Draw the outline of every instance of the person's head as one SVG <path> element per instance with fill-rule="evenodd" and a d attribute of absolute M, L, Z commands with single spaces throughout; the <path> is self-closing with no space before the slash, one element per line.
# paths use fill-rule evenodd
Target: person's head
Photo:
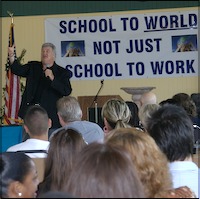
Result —
<path fill-rule="evenodd" d="M 108 143 L 117 146 L 121 146 L 130 152 L 132 160 L 138 172 L 138 174 L 143 185 L 144 185 L 145 195 L 148 198 L 155 198 L 155 196 L 162 198 L 162 197 L 166 196 L 166 192 L 170 189 L 172 189 L 172 183 L 166 157 L 161 151 L 155 142 L 153 138 L 146 133 L 139 130 L 135 128 L 121 128 L 119 129 L 115 129 L 111 131 L 112 136 L 105 141 Z"/>
<path fill-rule="evenodd" d="M 34 198 L 36 197 L 37 187 L 39 182 L 35 165 L 32 159 L 28 156 L 23 153 L 19 152 L 5 152 L 0 154 L 0 174 L 1 178 L 0 182 L 1 192 L 1 198 Z"/>
<path fill-rule="evenodd" d="M 165 104 L 170 104 L 179 105 L 176 103 L 178 103 L 175 99 L 171 98 L 167 98 L 167 99 L 161 101 L 159 104 L 161 106 Z"/>
<path fill-rule="evenodd" d="M 55 134 L 51 137 L 48 153 L 47 158 L 45 163 L 44 182 L 46 181 L 46 182 L 50 181 L 50 189 L 53 190 L 61 190 L 62 187 L 65 182 L 68 178 L 68 176 L 73 166 L 73 162 L 76 155 L 77 154 L 87 145 L 84 140 L 81 134 L 75 130 L 71 129 L 61 129 Z"/>
<path fill-rule="evenodd" d="M 123 147 L 112 146 L 105 143 L 101 143 L 93 142 L 84 148 L 78 155 L 72 171 L 69 177 L 68 182 L 66 185 L 66 191 L 71 194 L 77 197 L 84 198 L 93 198 L 97 197 L 102 198 L 139 198 L 144 197 L 144 192 L 143 187 L 138 177 L 138 175 L 133 163 L 131 160 L 130 155 Z"/>
<path fill-rule="evenodd" d="M 56 57 L 56 48 L 54 44 L 50 43 L 45 43 L 42 45 L 41 52 L 41 58 L 42 64 L 48 66 L 46 65 L 52 66 L 55 61 Z"/>
<path fill-rule="evenodd" d="M 131 113 L 129 108 L 125 101 L 117 99 L 113 98 L 115 99 L 110 99 L 104 103 L 103 107 L 102 108 L 101 115 L 104 122 L 105 128 L 106 129 L 104 129 L 106 133 L 113 129 L 117 128 L 130 126 L 129 124 L 130 116 L 131 118 Z"/>
<path fill-rule="evenodd" d="M 144 93 L 141 95 L 140 102 L 140 107 L 147 104 L 156 104 L 157 103 L 157 99 L 156 95 L 152 92 L 151 91 L 149 92 Z"/>
<path fill-rule="evenodd" d="M 192 93 L 190 96 L 194 103 L 195 103 L 197 111 L 197 115 L 200 119 L 200 93 Z"/>
<path fill-rule="evenodd" d="M 48 131 L 51 126 L 51 119 L 49 119 L 47 111 L 45 109 L 38 105 L 31 105 L 26 112 L 24 119 L 24 127 L 26 131 L 30 136 L 31 138 L 34 137 L 47 136 L 48 139 Z"/>
<path fill-rule="evenodd" d="M 145 104 L 147 105 L 143 105 L 139 110 L 138 115 L 140 120 L 140 124 L 142 129 L 145 130 L 147 129 L 147 122 L 148 118 L 150 118 L 152 113 L 157 110 L 159 110 L 157 109 L 161 106 L 157 104 Z"/>
<path fill-rule="evenodd" d="M 126 101 L 126 103 L 128 106 L 131 112 L 131 116 L 129 122 L 129 124 L 133 127 L 139 127 L 139 121 L 138 112 L 138 108 L 137 104 L 132 101 Z"/>
<path fill-rule="evenodd" d="M 185 93 L 179 93 L 175 94 L 173 97 L 172 95 L 172 99 L 173 99 L 178 103 L 176 104 L 184 108 L 188 114 L 190 116 L 195 117 L 197 114 L 196 106 L 194 102 L 191 98 L 190 95 L 189 95 Z"/>
<path fill-rule="evenodd" d="M 78 101 L 75 97 L 71 96 L 64 96 L 58 100 L 56 105 L 57 107 L 57 111 L 59 119 L 61 126 L 65 126 L 67 122 L 80 121 L 82 118 L 82 111 L 80 105 Z"/>
<path fill-rule="evenodd" d="M 182 161 L 189 157 L 193 154 L 194 138 L 193 132 L 194 130 L 192 122 L 187 113 L 183 108 L 176 105 L 167 104 L 162 106 L 157 110 L 158 111 L 153 112 L 150 118 L 148 118 L 147 125 L 147 129 L 148 133 L 152 136 L 160 148 L 166 155 L 168 159 L 169 162 L 178 161 Z"/>

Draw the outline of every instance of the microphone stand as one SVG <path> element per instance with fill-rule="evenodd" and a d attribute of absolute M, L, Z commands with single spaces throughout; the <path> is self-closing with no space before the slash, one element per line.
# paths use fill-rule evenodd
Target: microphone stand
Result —
<path fill-rule="evenodd" d="M 101 80 L 101 85 L 96 95 L 93 100 L 91 106 L 90 104 L 90 108 L 93 104 L 94 102 L 95 106 L 95 123 L 98 123 L 98 110 L 97 101 L 98 95 L 100 92 L 103 86 L 103 84 L 104 80 Z"/>

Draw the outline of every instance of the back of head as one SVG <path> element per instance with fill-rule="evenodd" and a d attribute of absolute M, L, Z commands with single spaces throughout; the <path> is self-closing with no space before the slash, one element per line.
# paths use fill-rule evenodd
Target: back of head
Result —
<path fill-rule="evenodd" d="M 71 194 L 78 197 L 82 197 L 93 198 L 97 197 L 102 198 L 139 198 L 144 197 L 143 187 L 140 181 L 136 170 L 132 162 L 128 152 L 124 149 L 120 147 L 113 146 L 103 143 L 91 143 L 83 149 L 81 153 L 77 157 L 74 167 L 69 177 L 68 182 L 66 186 L 66 191 Z"/>
<path fill-rule="evenodd" d="M 27 111 L 24 118 L 24 123 L 27 127 L 29 130 L 29 132 L 31 135 L 38 136 L 46 134 L 46 135 L 48 134 L 49 124 L 49 118 L 46 110 L 40 106 L 38 105 L 32 105 L 34 106 L 30 106 Z"/>
<path fill-rule="evenodd" d="M 166 99 L 160 102 L 159 105 L 161 105 L 161 106 L 165 104 L 172 104 L 177 105 L 177 101 L 176 100 L 172 98 L 167 98 L 169 99 Z"/>
<path fill-rule="evenodd" d="M 44 185 L 40 185 L 40 193 L 43 191 L 41 186 L 46 186 L 45 184 L 45 180 L 47 180 L 51 179 L 51 189 L 57 190 L 61 190 L 61 189 L 67 178 L 72 168 L 74 159 L 76 155 L 77 154 L 87 145 L 84 140 L 81 134 L 75 130 L 73 129 L 61 129 L 55 134 L 53 136 L 50 141 L 50 143 L 47 157 L 45 166 Z"/>
<path fill-rule="evenodd" d="M 58 114 L 63 120 L 63 121 L 67 123 L 67 122 L 80 121 L 82 117 L 82 111 L 80 105 L 78 101 L 75 97 L 71 96 L 65 96 L 61 98 L 57 101 L 57 110 Z"/>
<path fill-rule="evenodd" d="M 126 101 L 126 103 L 128 106 L 130 110 L 131 114 L 130 121 L 129 119 L 129 124 L 134 127 L 139 127 L 139 121 L 138 112 L 138 108 L 137 104 L 132 101 Z"/>
<path fill-rule="evenodd" d="M 143 93 L 140 99 L 141 106 L 148 104 L 156 104 L 157 103 L 157 99 L 156 95 L 152 92 L 145 92 L 147 93 Z"/>
<path fill-rule="evenodd" d="M 147 129 L 148 133 L 152 136 L 160 148 L 166 155 L 168 159 L 170 162 L 177 161 L 177 160 L 182 161 L 193 154 L 193 147 L 194 143 L 193 132 L 193 125 L 191 120 L 185 110 L 181 107 L 175 105 L 167 104 L 162 106 L 158 109 L 158 110 L 154 112 L 148 120 L 147 123 Z"/>
<path fill-rule="evenodd" d="M 160 105 L 156 104 L 148 104 L 144 105 L 140 108 L 138 113 L 141 124 L 145 131 L 147 128 L 147 122 L 148 118 L 150 118 L 153 112 L 159 109 Z"/>
<path fill-rule="evenodd" d="M 190 116 L 195 117 L 197 114 L 196 106 L 194 102 L 190 96 L 188 94 L 184 93 L 179 93 L 175 94 L 172 98 L 172 99 L 176 100 L 177 104 L 178 105 L 184 108 L 188 114 Z"/>
<path fill-rule="evenodd" d="M 117 99 L 111 99 L 104 103 L 101 114 L 103 119 L 105 118 L 109 124 L 112 128 L 112 129 L 116 128 L 125 127 L 129 126 L 129 122 L 131 115 L 131 113 L 129 108 L 125 101 Z"/>
<path fill-rule="evenodd" d="M 8 188 L 11 182 L 18 181 L 22 183 L 24 182 L 25 178 L 31 170 L 33 162 L 32 159 L 23 153 L 17 152 L 5 152 L 0 154 L 0 174 L 1 178 L 0 182 L 1 192 L 1 198 L 5 198 L 9 197 L 8 194 Z"/>
<path fill-rule="evenodd" d="M 166 157 L 161 151 L 151 136 L 135 128 L 121 128 L 119 129 L 115 129 L 111 131 L 112 136 L 107 139 L 107 143 L 118 146 L 122 146 L 130 152 L 133 162 L 138 172 L 140 179 L 144 186 L 145 194 L 147 198 L 164 197 L 167 191 L 172 188 L 172 182 L 170 176 L 169 170 Z"/>
<path fill-rule="evenodd" d="M 190 97 L 191 97 L 191 98 L 195 104 L 196 105 L 197 113 L 197 114 L 200 119 L 200 93 L 192 93 Z"/>

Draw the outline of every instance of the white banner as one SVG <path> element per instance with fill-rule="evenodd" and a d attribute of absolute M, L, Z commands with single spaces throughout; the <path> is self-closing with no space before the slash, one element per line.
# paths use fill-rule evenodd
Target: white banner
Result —
<path fill-rule="evenodd" d="M 138 78 L 173 77 L 198 76 L 198 48 L 197 44 L 198 32 L 198 10 L 166 12 L 160 12 L 141 14 L 127 13 L 110 15 L 94 16 L 67 17 L 63 18 L 47 18 L 45 21 L 45 41 L 55 44 L 57 51 L 57 55 L 56 62 L 63 67 L 72 71 L 72 79 L 76 80 L 81 79 L 93 80 L 96 79 L 121 79 Z"/>

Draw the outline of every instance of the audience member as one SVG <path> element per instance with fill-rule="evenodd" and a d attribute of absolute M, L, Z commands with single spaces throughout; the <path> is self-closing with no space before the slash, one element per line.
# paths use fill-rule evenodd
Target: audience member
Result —
<path fill-rule="evenodd" d="M 84 120 L 80 120 L 82 119 L 82 111 L 80 105 L 78 101 L 75 97 L 71 96 L 64 96 L 57 101 L 57 111 L 60 123 L 62 127 L 58 129 L 52 133 L 52 136 L 56 133 L 61 129 L 65 129 L 72 128 L 76 130 L 81 133 L 84 139 L 88 144 L 95 141 L 103 142 L 104 138 L 104 133 L 101 127 L 97 124 L 96 123 Z"/>
<path fill-rule="evenodd" d="M 157 145 L 152 137 L 151 137 L 146 133 L 142 132 L 135 128 L 122 128 L 118 129 L 111 130 L 110 136 L 112 134 L 106 141 L 108 143 L 117 146 L 121 146 L 130 152 L 132 160 L 138 172 L 139 177 L 144 187 L 145 193 L 145 197 L 150 198 L 165 198 L 170 196 L 174 196 L 175 192 L 172 187 L 172 181 L 170 173 L 166 156 L 162 152 Z M 194 196 L 190 190 L 187 190 L 184 196 L 187 196 L 188 192 L 192 196 Z"/>
<path fill-rule="evenodd" d="M 77 197 L 84 198 L 143 198 L 144 196 L 144 190 L 142 185 L 140 181 L 136 170 L 129 154 L 126 150 L 121 147 L 113 146 L 103 143 L 93 142 L 87 146 L 79 153 L 77 157 L 73 168 L 68 179 L 65 189 L 65 191 Z"/>
<path fill-rule="evenodd" d="M 128 106 L 125 101 L 117 99 L 113 98 L 115 99 L 110 99 L 104 103 L 103 107 L 102 108 L 101 115 L 104 122 L 104 133 L 107 134 L 113 129 L 117 128 L 126 127 L 131 127 L 131 125 L 129 123 L 131 115 L 131 112 Z"/>
<path fill-rule="evenodd" d="M 41 48 L 41 61 L 30 61 L 22 66 L 15 57 L 14 46 L 8 47 L 9 59 L 11 66 L 11 71 L 15 74 L 26 78 L 26 83 L 25 90 L 22 97 L 22 100 L 19 111 L 19 116 L 23 119 L 27 109 L 30 105 L 39 104 L 48 112 L 49 117 L 52 121 L 52 126 L 49 132 L 49 136 L 52 131 L 60 127 L 60 125 L 56 111 L 56 102 L 59 98 L 63 96 L 70 95 L 72 90 L 70 81 L 71 75 L 71 71 L 68 70 L 56 64 L 55 60 L 56 58 L 56 48 L 54 44 L 50 43 L 44 43 Z"/>
<path fill-rule="evenodd" d="M 200 141 L 200 118 L 198 118 L 197 113 L 197 109 L 195 104 L 191 97 L 188 94 L 184 93 L 176 93 L 172 98 L 177 101 L 177 105 L 178 105 L 184 108 L 192 121 L 194 129 L 194 146 L 193 153 L 196 153 L 196 151 L 199 147 Z"/>
<path fill-rule="evenodd" d="M 200 93 L 192 93 L 190 97 L 191 97 L 191 98 L 195 104 L 197 109 L 197 115 L 199 119 L 200 117 Z"/>
<path fill-rule="evenodd" d="M 48 115 L 45 109 L 38 105 L 33 105 L 28 108 L 28 109 L 25 115 L 24 120 L 24 128 L 27 133 L 28 133 L 30 138 L 23 142 L 15 145 L 7 149 L 7 151 L 22 151 L 32 158 L 41 158 L 46 157 L 48 150 L 49 145 L 48 136 L 48 131 L 51 126 L 51 119 L 49 119 Z"/>
<path fill-rule="evenodd" d="M 184 93 L 179 93 L 175 94 L 172 98 L 172 99 L 176 100 L 177 104 L 178 105 L 184 108 L 188 114 L 191 119 L 194 125 L 195 124 L 199 126 L 200 126 L 200 121 L 197 116 L 197 109 L 195 104 L 191 97 L 188 94 Z"/>
<path fill-rule="evenodd" d="M 149 104 L 156 104 L 157 102 L 157 98 L 155 94 L 156 93 L 154 93 L 150 91 L 148 92 L 146 92 L 141 95 L 140 102 L 140 107 L 139 108 L 144 105 Z"/>
<path fill-rule="evenodd" d="M 138 110 L 139 112 L 137 104 L 132 101 L 126 101 L 126 103 L 128 106 L 130 110 L 131 114 L 130 121 L 129 119 L 129 124 L 133 127 L 140 127 L 138 114 Z"/>
<path fill-rule="evenodd" d="M 147 119 L 151 117 L 151 114 L 155 111 L 159 109 L 160 105 L 156 104 L 145 104 L 147 105 L 143 105 L 139 110 L 138 114 L 140 121 L 140 128 L 145 131 L 146 131 L 147 127 Z"/>
<path fill-rule="evenodd" d="M 177 101 L 175 99 L 169 98 L 167 99 L 166 99 L 160 102 L 159 105 L 161 106 L 165 104 L 172 104 L 177 105 Z"/>
<path fill-rule="evenodd" d="M 37 171 L 34 163 L 32 159 L 28 156 L 23 153 L 17 152 L 5 152 L 0 154 L 0 177 L 1 175 L 0 185 L 1 189 L 0 194 L 0 198 L 36 198 L 37 194 L 36 194 L 39 181 L 37 175 Z"/>
<path fill-rule="evenodd" d="M 68 179 L 69 173 L 70 173 L 73 166 L 74 159 L 76 155 L 77 154 L 87 145 L 83 139 L 82 135 L 78 132 L 76 130 L 70 129 L 62 129 L 52 136 L 50 143 L 49 150 L 45 164 L 44 178 L 43 180 L 39 185 L 38 191 L 38 195 L 46 193 L 48 191 L 61 191 L 64 185 Z"/>
<path fill-rule="evenodd" d="M 191 190 L 195 192 L 196 196 L 198 196 L 198 168 L 196 164 L 192 161 L 194 141 L 193 134 L 193 127 L 192 122 L 187 113 L 184 109 L 175 105 L 168 104 L 161 106 L 156 112 L 152 113 L 152 117 L 148 119 L 147 123 L 147 129 L 148 133 L 152 136 L 160 148 L 164 153 L 166 155 L 169 162 L 170 171 L 172 176 L 173 183 L 173 187 L 176 188 L 182 186 L 188 186 Z"/>

